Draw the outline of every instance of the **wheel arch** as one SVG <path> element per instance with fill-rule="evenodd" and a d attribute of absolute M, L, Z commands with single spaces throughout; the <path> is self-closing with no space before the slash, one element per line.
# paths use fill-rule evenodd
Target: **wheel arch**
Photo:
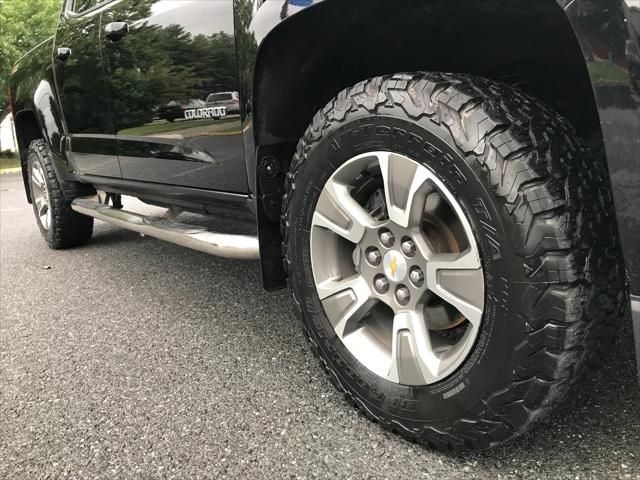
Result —
<path fill-rule="evenodd" d="M 430 0 L 417 4 L 408 0 L 397 0 L 391 10 L 385 0 L 371 0 L 344 8 L 343 1 L 325 0 L 280 22 L 261 43 L 256 62 L 253 109 L 257 146 L 291 142 L 296 143 L 310 122 L 313 115 L 341 90 L 366 78 L 405 71 L 437 71 L 472 74 L 508 83 L 545 102 L 570 120 L 584 139 L 598 133 L 598 114 L 588 71 L 578 40 L 568 19 L 556 0 L 520 0 L 509 2 L 501 0 L 464 0 L 453 2 Z"/>
<path fill-rule="evenodd" d="M 14 119 L 17 139 L 20 156 L 20 160 L 22 175 L 28 202 L 32 202 L 30 186 L 28 179 L 28 166 L 27 159 L 29 147 L 32 141 L 43 138 L 43 133 L 36 116 L 33 110 L 22 110 L 16 114 Z"/>
<path fill-rule="evenodd" d="M 541 100 L 570 120 L 581 138 L 596 150 L 603 151 L 599 116 L 587 67 L 576 35 L 561 6 L 554 0 L 495 0 L 427 1 L 417 4 L 409 0 L 398 0 L 391 9 L 384 0 L 367 0 L 345 8 L 340 0 L 325 0 L 280 22 L 261 42 L 256 63 L 253 102 L 254 135 L 257 149 L 256 174 L 258 204 L 258 219 L 265 286 L 275 288 L 284 284 L 284 273 L 278 266 L 280 262 L 278 218 L 284 172 L 276 180 L 264 177 L 264 160 L 274 156 L 285 173 L 298 139 L 303 135 L 314 114 L 341 90 L 367 78 L 404 71 L 440 71 L 472 74 L 508 83 Z"/>

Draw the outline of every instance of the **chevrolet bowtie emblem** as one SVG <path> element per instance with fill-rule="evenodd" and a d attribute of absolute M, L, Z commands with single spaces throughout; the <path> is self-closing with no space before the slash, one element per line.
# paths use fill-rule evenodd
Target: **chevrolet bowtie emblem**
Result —
<path fill-rule="evenodd" d="M 407 274 L 407 264 L 403 256 L 400 252 L 393 250 L 387 251 L 383 258 L 383 266 L 385 275 L 389 281 L 396 282 L 400 282 L 404 280 Z"/>
<path fill-rule="evenodd" d="M 391 270 L 391 272 L 394 279 L 396 278 L 397 268 L 397 258 L 395 255 L 392 257 L 391 266 L 390 264 Z"/>

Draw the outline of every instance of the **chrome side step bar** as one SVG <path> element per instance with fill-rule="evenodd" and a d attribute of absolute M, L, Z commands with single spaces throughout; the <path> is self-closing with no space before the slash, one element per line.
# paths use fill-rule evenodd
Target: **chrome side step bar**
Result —
<path fill-rule="evenodd" d="M 161 217 L 151 217 L 113 208 L 101 202 L 98 196 L 82 197 L 74 199 L 71 206 L 74 211 L 138 233 L 213 255 L 226 258 L 254 260 L 259 258 L 259 243 L 257 237 L 252 236 L 217 233 L 207 230 L 203 227 L 185 224 Z"/>

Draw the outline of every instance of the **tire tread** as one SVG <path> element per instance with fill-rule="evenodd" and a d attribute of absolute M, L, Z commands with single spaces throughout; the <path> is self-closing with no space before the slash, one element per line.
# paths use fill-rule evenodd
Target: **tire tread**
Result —
<path fill-rule="evenodd" d="M 29 154 L 36 157 L 29 161 L 39 161 L 43 167 L 48 183 L 50 199 L 50 207 L 52 211 L 52 219 L 50 231 L 43 230 L 38 219 L 36 220 L 44 238 L 51 249 L 66 249 L 85 245 L 91 240 L 93 231 L 93 218 L 82 215 L 71 209 L 71 201 L 82 193 L 80 191 L 76 196 L 73 191 L 63 191 L 54 168 L 53 161 L 48 145 L 44 139 L 36 139 L 29 145 Z"/>
<path fill-rule="evenodd" d="M 592 156 L 577 138 L 572 126 L 565 119 L 534 99 L 506 85 L 481 78 L 466 75 L 418 72 L 397 74 L 369 79 L 344 90 L 317 113 L 298 145 L 286 177 L 281 220 L 284 268 L 288 274 L 297 313 L 302 320 L 311 348 L 334 384 L 345 393 L 347 400 L 386 428 L 412 441 L 445 450 L 482 449 L 510 440 L 529 428 L 560 403 L 588 367 L 597 367 L 613 343 L 620 320 L 628 315 L 628 288 L 621 257 L 606 164 Z M 516 225 L 514 241 L 530 284 L 517 314 L 526 330 L 525 340 L 514 347 L 515 368 L 508 386 L 485 397 L 463 417 L 447 425 L 427 425 L 418 430 L 405 428 L 398 420 L 375 415 L 339 381 L 339 376 L 323 358 L 316 343 L 308 332 L 291 277 L 290 243 L 293 215 L 291 200 L 297 195 L 296 178 L 308 159 L 308 152 L 331 126 L 347 121 L 350 114 L 362 109 L 373 115 L 400 109 L 407 118 L 418 121 L 431 121 L 447 127 L 457 146 L 469 161 L 479 162 L 496 197 Z"/>

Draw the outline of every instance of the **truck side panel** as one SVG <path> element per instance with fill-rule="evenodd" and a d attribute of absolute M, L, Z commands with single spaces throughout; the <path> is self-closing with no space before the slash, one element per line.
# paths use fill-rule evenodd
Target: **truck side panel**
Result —
<path fill-rule="evenodd" d="M 636 195 L 640 184 L 640 117 L 638 77 L 640 66 L 634 56 L 637 46 L 639 9 L 628 0 L 552 0 L 557 5 L 560 15 L 566 14 L 568 35 L 580 41 L 582 58 L 567 59 L 584 69 L 586 89 L 579 89 L 573 83 L 557 103 L 594 104 L 593 138 L 588 139 L 598 154 L 606 154 L 614 193 L 620 231 L 633 292 L 640 293 L 640 250 L 635 246 L 634 237 L 640 229 L 640 198 Z M 277 209 L 278 201 L 270 192 L 261 191 L 260 162 L 271 155 L 264 147 L 280 140 L 260 136 L 262 118 L 266 123 L 273 114 L 261 110 L 259 94 L 261 82 L 274 82 L 263 70 L 261 60 L 274 33 L 300 17 L 313 16 L 312 11 L 334 0 L 289 0 L 283 3 L 266 1 L 257 9 L 243 8 L 244 1 L 237 2 L 236 25 L 248 25 L 245 36 L 239 33 L 238 40 L 243 46 L 239 52 L 239 57 L 244 99 L 252 98 L 253 129 L 257 135 L 244 137 L 250 183 L 260 200 L 259 210 Z M 515 9 L 529 10 L 532 6 L 540 6 L 544 1 L 511 0 L 504 2 Z M 282 56 L 292 56 L 304 39 L 298 38 Z M 303 55 L 299 65 L 295 65 L 291 72 L 304 72 L 309 60 Z M 437 0 L 421 3 L 440 7 L 448 3 Z M 560 74 L 554 81 L 558 83 L 570 81 Z M 589 93 L 589 85 L 596 94 L 591 98 L 583 98 Z M 555 69 L 547 69 L 544 75 L 553 76 Z M 269 230 L 267 222 L 263 222 L 262 232 Z M 430 70 L 433 66 L 426 64 L 419 69 Z M 580 98 L 566 98 L 572 92 Z M 340 10 L 341 6 L 338 1 L 333 10 Z M 465 71 L 463 64 L 455 71 Z M 278 254 L 274 243 L 273 256 Z M 269 89 L 269 97 L 275 93 Z M 600 151 L 603 144 L 605 152 Z M 246 30 L 237 28 L 238 32 Z"/>
<path fill-rule="evenodd" d="M 63 156 L 64 126 L 55 87 L 52 53 L 54 39 L 52 37 L 40 44 L 23 57 L 14 68 L 15 73 L 10 82 L 12 94 L 12 104 L 16 122 L 17 135 L 21 157 L 23 177 L 28 198 L 29 198 L 29 188 L 26 179 L 26 154 L 31 138 L 29 134 L 36 127 L 41 135 L 50 144 L 59 172 L 67 169 L 68 165 Z"/>
<path fill-rule="evenodd" d="M 640 9 L 623 0 L 618 1 L 604 0 L 577 0 L 569 5 L 566 11 L 581 45 L 591 78 L 600 117 L 600 121 L 616 209 L 619 231 L 625 255 L 625 261 L 631 284 L 631 292 L 636 295 L 640 294 L 640 250 L 637 237 L 640 230 L 640 198 L 638 194 L 640 187 L 640 51 L 639 47 L 640 21 Z"/>
<path fill-rule="evenodd" d="M 208 0 L 192 2 L 177 2 L 169 0 L 147 0 L 143 2 L 122 1 L 106 5 L 102 12 L 101 44 L 105 73 L 105 93 L 110 102 L 118 146 L 118 154 L 123 179 L 237 193 L 247 193 L 246 173 L 238 100 L 238 83 L 232 0 Z M 105 37 L 105 30 L 121 23 L 127 24 L 127 33 L 112 40 Z"/>

